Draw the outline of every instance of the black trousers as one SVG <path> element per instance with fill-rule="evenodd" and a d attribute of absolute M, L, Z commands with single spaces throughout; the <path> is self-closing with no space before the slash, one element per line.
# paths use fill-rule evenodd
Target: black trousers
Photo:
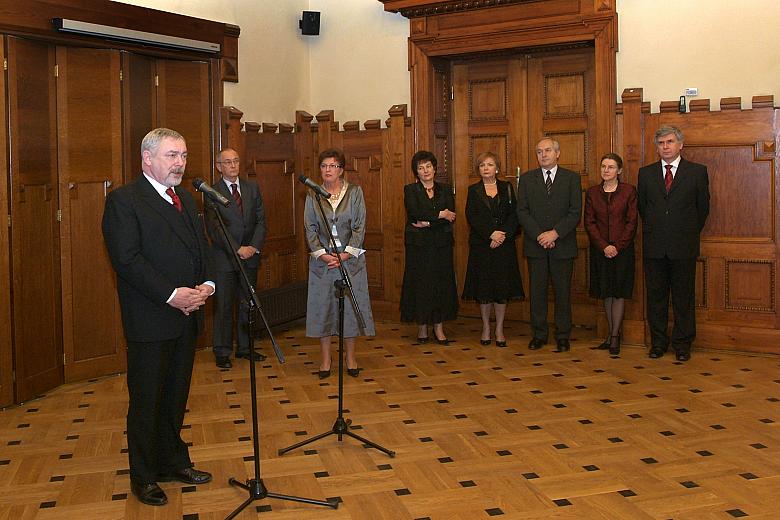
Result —
<path fill-rule="evenodd" d="M 644 257 L 644 266 L 646 293 L 647 319 L 651 335 L 651 347 L 666 351 L 670 343 L 668 332 L 668 317 L 669 297 L 671 293 L 674 322 L 671 338 L 671 344 L 675 351 L 688 353 L 696 334 L 695 311 L 695 286 L 696 258 L 675 259 L 663 258 L 648 258 Z"/>
<path fill-rule="evenodd" d="M 197 325 L 194 317 L 190 316 L 181 336 L 175 339 L 157 342 L 128 342 L 127 357 L 128 361 L 127 378 L 129 401 L 127 420 L 127 438 L 131 481 L 138 483 L 155 483 L 159 474 L 174 472 L 192 466 L 187 446 L 180 436 L 188 397 L 193 366 L 197 333 Z"/>
<path fill-rule="evenodd" d="M 572 327 L 571 290 L 571 283 L 574 259 L 554 259 L 548 255 L 544 257 L 527 257 L 529 271 L 531 323 L 533 332 L 533 337 L 547 341 L 548 337 L 548 325 L 547 321 L 548 305 L 548 286 L 551 278 L 555 295 L 555 306 L 554 315 L 556 330 L 555 335 L 556 339 L 569 339 Z"/>
<path fill-rule="evenodd" d="M 249 353 L 249 306 L 246 300 L 246 293 L 239 271 L 216 271 L 215 276 L 215 282 L 217 289 L 214 295 L 214 314 L 213 347 L 215 357 L 229 357 L 233 349 L 234 327 L 234 310 L 237 306 L 236 332 L 237 353 Z M 245 268 L 250 282 L 256 287 L 257 269 Z"/>

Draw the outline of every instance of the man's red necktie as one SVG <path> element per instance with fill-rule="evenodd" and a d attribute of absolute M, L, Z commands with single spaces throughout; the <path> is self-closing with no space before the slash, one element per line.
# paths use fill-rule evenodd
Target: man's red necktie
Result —
<path fill-rule="evenodd" d="M 238 191 L 236 182 L 231 184 L 231 189 L 232 195 L 240 212 L 242 213 L 243 212 L 243 208 L 242 199 L 240 194 Z"/>
<path fill-rule="evenodd" d="M 166 190 L 166 194 L 170 196 L 173 204 L 180 213 L 181 213 L 183 209 L 181 201 L 179 197 L 175 192 L 172 187 L 170 187 Z"/>
<path fill-rule="evenodd" d="M 664 182 L 665 180 L 665 186 L 667 194 L 669 193 L 673 180 L 672 169 L 672 165 L 666 164 L 668 165 L 665 165 L 666 170 L 665 177 Z"/>

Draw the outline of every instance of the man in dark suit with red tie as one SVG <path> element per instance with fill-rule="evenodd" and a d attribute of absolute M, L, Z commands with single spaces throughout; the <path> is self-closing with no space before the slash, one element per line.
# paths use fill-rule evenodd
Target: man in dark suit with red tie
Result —
<path fill-rule="evenodd" d="M 127 345 L 127 384 L 129 396 L 127 435 L 131 491 L 143 504 L 164 506 L 168 498 L 156 482 L 178 481 L 189 484 L 202 484 L 211 481 L 211 474 L 194 469 L 186 445 L 180 435 L 186 408 L 194 359 L 196 338 L 203 321 L 201 308 L 215 289 L 210 277 L 210 252 L 194 200 L 186 190 L 177 188 L 183 178 L 187 156 L 186 142 L 179 133 L 164 127 L 148 132 L 141 144 L 143 174 L 130 183 L 109 193 L 106 199 L 102 225 L 105 242 L 114 269 Z"/>
<path fill-rule="evenodd" d="M 243 283 L 230 246 L 225 240 L 214 212 L 219 210 L 251 284 L 255 287 L 262 246 L 265 240 L 266 230 L 263 201 L 257 183 L 239 178 L 240 158 L 235 150 L 227 148 L 220 151 L 217 156 L 216 167 L 221 176 L 213 187 L 233 202 L 229 207 L 212 209 L 207 212 L 208 231 L 212 242 L 216 281 L 219 291 L 215 296 L 213 343 L 216 366 L 220 368 L 231 368 L 230 354 L 233 350 L 233 309 L 237 307 L 237 339 L 236 358 L 249 359 L 250 332 L 248 328 L 249 314 L 246 292 L 242 287 Z M 265 359 L 261 353 L 254 353 L 258 360 Z"/>
<path fill-rule="evenodd" d="M 582 201 L 582 190 L 579 174 L 558 165 L 560 146 L 557 140 L 546 137 L 537 143 L 536 152 L 539 168 L 527 172 L 520 178 L 518 193 L 518 217 L 524 232 L 523 250 L 528 262 L 529 276 L 531 321 L 533 336 L 528 346 L 530 350 L 537 350 L 547 343 L 548 335 L 547 311 L 548 285 L 552 280 L 555 296 L 556 353 L 570 351 L 570 335 L 572 327 L 571 284 L 574 261 L 577 255 L 576 229 L 581 217 Z"/>
<path fill-rule="evenodd" d="M 651 337 L 650 358 L 661 358 L 669 347 L 670 339 L 667 331 L 669 298 L 671 292 L 674 321 L 671 338 L 671 344 L 679 361 L 690 360 L 691 345 L 696 335 L 695 310 L 695 284 L 696 262 L 700 252 L 700 235 L 708 216 L 710 199 L 708 174 L 706 166 L 685 160 L 680 155 L 684 139 L 682 131 L 674 126 L 663 126 L 656 131 L 654 140 L 661 161 L 640 168 L 638 175 L 638 205 L 643 224 L 643 259 L 645 276 L 647 316 Z"/>

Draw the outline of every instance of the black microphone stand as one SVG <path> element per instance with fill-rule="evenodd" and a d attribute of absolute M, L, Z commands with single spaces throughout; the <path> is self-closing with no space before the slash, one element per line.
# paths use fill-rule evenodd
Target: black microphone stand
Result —
<path fill-rule="evenodd" d="M 338 441 L 342 441 L 342 436 L 347 435 L 359 441 L 368 446 L 383 452 L 392 458 L 395 456 L 395 452 L 387 449 L 350 431 L 351 420 L 345 420 L 343 407 L 344 387 L 344 310 L 345 289 L 349 292 L 350 300 L 361 332 L 365 329 L 365 321 L 355 298 L 350 278 L 343 264 L 332 232 L 322 206 L 322 197 L 318 192 L 313 190 L 315 194 L 323 224 L 327 231 L 332 249 L 335 253 L 338 263 L 341 279 L 334 281 L 334 285 L 338 292 L 338 314 L 339 318 L 338 331 L 339 340 L 338 373 L 338 415 L 332 429 L 295 444 L 278 450 L 278 454 L 281 455 L 330 435 L 337 435 Z"/>
<path fill-rule="evenodd" d="M 232 256 L 240 274 L 249 307 L 249 358 L 250 374 L 251 408 L 253 428 L 253 444 L 254 478 L 249 479 L 244 483 L 232 477 L 227 480 L 229 484 L 246 490 L 249 494 L 248 498 L 224 520 L 230 520 L 234 518 L 252 502 L 266 498 L 273 498 L 324 506 L 336 509 L 339 502 L 331 501 L 324 501 L 269 492 L 260 476 L 259 423 L 257 401 L 255 355 L 253 340 L 256 330 L 256 319 L 259 315 L 268 334 L 278 360 L 281 365 L 285 362 L 284 357 L 272 334 L 270 327 L 263 312 L 253 286 L 248 277 L 237 251 L 237 247 L 228 232 L 218 206 L 207 197 L 203 197 L 207 205 L 216 215 L 223 237 L 231 252 Z"/>

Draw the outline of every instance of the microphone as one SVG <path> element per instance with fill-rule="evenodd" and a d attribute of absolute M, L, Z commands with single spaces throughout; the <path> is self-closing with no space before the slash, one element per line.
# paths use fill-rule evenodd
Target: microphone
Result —
<path fill-rule="evenodd" d="M 230 205 L 231 201 L 212 187 L 206 183 L 202 178 L 196 178 L 191 182 L 196 190 L 201 192 L 213 201 L 226 207 Z"/>
<path fill-rule="evenodd" d="M 328 199 L 331 197 L 331 194 L 321 186 L 315 183 L 315 182 L 303 175 L 301 175 L 298 180 L 316 193 L 325 198 Z"/>

